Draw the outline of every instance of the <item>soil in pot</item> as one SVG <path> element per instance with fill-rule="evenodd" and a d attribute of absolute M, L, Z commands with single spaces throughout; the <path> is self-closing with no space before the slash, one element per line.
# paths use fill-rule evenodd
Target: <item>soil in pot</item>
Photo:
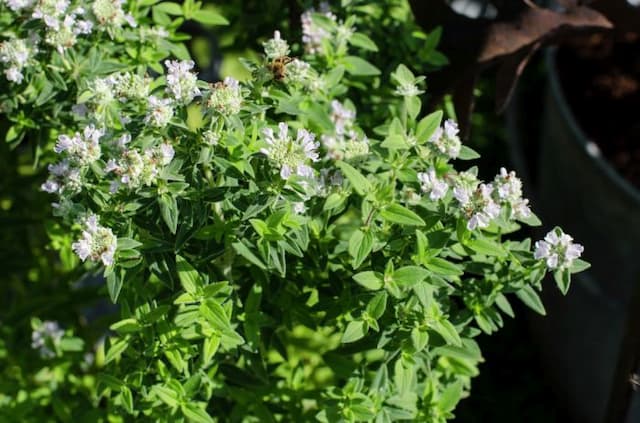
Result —
<path fill-rule="evenodd" d="M 576 118 L 590 140 L 594 141 L 602 153 L 621 175 L 635 186 L 640 188 L 640 33 L 630 33 L 616 36 L 612 33 L 594 35 L 577 39 L 558 51 L 557 62 L 559 76 L 567 99 Z"/>

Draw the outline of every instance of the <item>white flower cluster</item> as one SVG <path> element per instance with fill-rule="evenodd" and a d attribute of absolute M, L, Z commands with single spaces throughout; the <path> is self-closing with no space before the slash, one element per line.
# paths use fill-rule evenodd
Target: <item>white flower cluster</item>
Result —
<path fill-rule="evenodd" d="M 144 122 L 158 128 L 165 127 L 169 122 L 173 116 L 174 112 L 171 99 L 167 99 L 159 98 L 153 95 L 148 98 L 147 107 L 148 111 L 145 117 Z"/>
<path fill-rule="evenodd" d="M 294 173 L 299 176 L 309 178 L 313 178 L 314 174 L 313 168 L 306 164 L 310 161 L 315 162 L 319 160 L 317 149 L 320 143 L 314 142 L 315 136 L 304 129 L 299 129 L 295 139 L 289 136 L 289 129 L 286 123 L 281 122 L 278 126 L 279 130 L 277 136 L 274 132 L 272 128 L 265 128 L 263 132 L 267 147 L 261 149 L 261 152 L 270 158 L 274 163 L 280 167 L 280 176 L 285 180 L 290 178 Z"/>
<path fill-rule="evenodd" d="M 417 85 L 415 81 L 413 82 L 403 82 L 398 85 L 395 91 L 396 94 L 405 97 L 410 97 L 417 96 L 425 92 L 420 89 Z M 420 77 L 420 80 L 424 79 L 424 77 Z"/>
<path fill-rule="evenodd" d="M 93 3 L 92 10 L 100 27 L 108 30 L 121 28 L 126 22 L 132 27 L 136 27 L 137 24 L 133 16 L 124 12 L 123 7 L 124 0 L 95 0 Z"/>
<path fill-rule="evenodd" d="M 350 159 L 356 157 L 365 155 L 369 153 L 369 144 L 368 139 L 364 136 L 360 137 L 355 128 L 355 119 L 356 115 L 354 111 L 346 107 L 337 100 L 333 100 L 331 104 L 331 113 L 330 118 L 334 126 L 334 134 L 326 134 L 321 137 L 323 145 L 327 150 L 329 158 L 335 160 Z"/>
<path fill-rule="evenodd" d="M 71 3 L 67 0 L 37 0 L 30 18 L 42 20 L 46 27 L 45 41 L 49 44 L 54 47 L 62 54 L 66 48 L 71 47 L 76 44 L 78 35 L 86 35 L 92 32 L 94 24 L 87 15 L 86 10 L 81 7 L 71 8 Z"/>
<path fill-rule="evenodd" d="M 455 183 L 453 189 L 453 196 L 458 202 L 464 214 L 468 219 L 467 226 L 468 230 L 473 230 L 477 228 L 484 228 L 488 227 L 491 221 L 499 216 L 501 209 L 499 205 L 494 200 L 493 195 L 494 189 L 492 184 L 485 184 L 478 181 L 475 175 L 469 172 L 462 172 Z"/>
<path fill-rule="evenodd" d="M 429 140 L 430 145 L 432 146 L 437 153 L 453 159 L 458 158 L 462 144 L 458 135 L 459 131 L 457 123 L 450 119 L 445 121 L 443 127 L 436 128 L 436 130 Z"/>
<path fill-rule="evenodd" d="M 272 60 L 283 57 L 288 56 L 290 48 L 286 40 L 282 39 L 279 31 L 274 31 L 274 37 L 263 43 L 264 50 L 267 59 Z"/>
<path fill-rule="evenodd" d="M 433 201 L 439 200 L 445 196 L 447 192 L 449 187 L 446 181 L 437 177 L 436 172 L 434 168 L 430 168 L 425 172 L 420 172 L 417 176 L 421 186 L 421 190 L 425 193 L 429 194 L 429 198 Z"/>
<path fill-rule="evenodd" d="M 68 159 L 64 159 L 56 164 L 49 164 L 48 169 L 50 174 L 46 182 L 42 184 L 41 189 L 48 193 L 61 195 L 65 192 L 74 193 L 80 192 L 82 185 L 80 169 L 71 165 Z"/>
<path fill-rule="evenodd" d="M 141 152 L 137 149 L 131 149 L 123 148 L 119 159 L 109 159 L 104 169 L 107 174 L 112 172 L 119 178 L 111 183 L 111 192 L 116 192 L 121 184 L 133 190 L 142 186 L 149 186 L 155 184 L 162 168 L 169 164 L 174 158 L 175 152 L 172 146 L 167 143 L 163 143 L 158 146 L 151 148 Z M 122 140 L 122 144 L 126 144 L 130 140 L 130 136 L 123 136 Z"/>
<path fill-rule="evenodd" d="M 309 63 L 299 59 L 294 59 L 286 65 L 286 69 L 285 80 L 289 83 L 299 84 L 306 87 L 311 87 L 314 83 L 316 79 L 312 72 L 312 69 Z"/>
<path fill-rule="evenodd" d="M 14 38 L 0 43 L 0 60 L 5 66 L 4 74 L 8 81 L 16 83 L 21 83 L 25 77 L 22 72 L 33 53 L 26 40 L 22 39 Z"/>
<path fill-rule="evenodd" d="M 29 8 L 33 5 L 34 1 L 35 0 L 4 0 L 1 2 L 5 4 L 14 12 L 19 13 L 24 9 Z"/>
<path fill-rule="evenodd" d="M 528 199 L 522 199 L 522 182 L 516 175 L 514 171 L 508 172 L 503 166 L 498 174 L 494 179 L 493 184 L 495 188 L 496 200 L 504 207 L 508 207 L 510 218 L 515 219 L 524 219 L 528 217 L 532 214 L 528 204 Z"/>
<path fill-rule="evenodd" d="M 166 76 L 167 90 L 174 98 L 178 102 L 185 105 L 191 103 L 195 97 L 201 95 L 200 89 L 197 86 L 197 76 L 191 71 L 195 63 L 191 60 L 176 61 L 168 60 L 165 62 L 168 72 Z"/>
<path fill-rule="evenodd" d="M 516 177 L 515 172 L 507 172 L 506 168 L 501 168 L 500 173 L 496 175 L 492 183 L 481 183 L 474 173 L 468 171 L 459 173 L 453 184 L 453 195 L 468 220 L 467 228 L 471 230 L 478 228 L 486 228 L 490 222 L 501 214 L 508 219 L 525 219 L 532 215 L 527 199 L 522 199 L 522 181 Z M 427 181 L 425 191 L 433 192 L 433 186 L 438 185 L 438 190 L 436 196 L 440 194 L 444 188 L 435 177 L 435 172 L 429 178 L 424 177 Z"/>
<path fill-rule="evenodd" d="M 242 94 L 240 85 L 238 81 L 231 77 L 226 77 L 224 80 L 213 85 L 210 96 L 207 103 L 209 107 L 226 116 L 233 115 L 239 113 L 242 103 Z"/>
<path fill-rule="evenodd" d="M 113 264 L 115 252 L 117 247 L 117 239 L 110 228 L 102 226 L 98 223 L 98 217 L 93 214 L 89 214 L 81 223 L 83 229 L 81 239 L 72 244 L 72 248 L 82 261 L 89 259 L 92 261 L 101 261 L 106 267 Z"/>
<path fill-rule="evenodd" d="M 100 138 L 104 135 L 104 131 L 96 128 L 91 124 L 84 129 L 82 134 L 77 132 L 71 137 L 67 135 L 60 135 L 54 149 L 56 153 L 60 154 L 64 152 L 72 162 L 82 165 L 87 165 L 92 163 L 100 158 L 101 154 Z"/>
<path fill-rule="evenodd" d="M 572 266 L 574 260 L 580 257 L 584 249 L 582 245 L 573 242 L 573 238 L 569 235 L 564 233 L 561 229 L 557 228 L 548 233 L 543 240 L 537 241 L 535 244 L 534 258 L 540 260 L 544 260 L 548 268 L 552 270 L 559 269 L 566 269 Z"/>
<path fill-rule="evenodd" d="M 53 358 L 56 354 L 54 350 L 56 345 L 60 342 L 64 334 L 64 330 L 61 329 L 57 321 L 43 321 L 38 327 L 33 330 L 31 337 L 31 345 L 33 349 L 37 350 L 42 358 Z"/>
<path fill-rule="evenodd" d="M 329 32 L 314 23 L 313 18 L 313 13 L 320 13 L 332 21 L 336 22 L 337 18 L 334 14 L 330 12 L 328 3 L 323 1 L 318 12 L 313 9 L 310 9 L 304 12 L 301 16 L 302 36 L 305 52 L 309 54 L 320 54 L 323 50 L 323 41 L 331 36 Z"/>

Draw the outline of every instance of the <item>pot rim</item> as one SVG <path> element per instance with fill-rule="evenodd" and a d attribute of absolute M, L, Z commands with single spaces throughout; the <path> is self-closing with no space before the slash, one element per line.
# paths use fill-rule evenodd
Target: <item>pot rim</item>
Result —
<path fill-rule="evenodd" d="M 569 127 L 574 136 L 572 137 L 579 145 L 584 155 L 594 162 L 599 170 L 615 185 L 633 202 L 640 204 L 640 191 L 622 176 L 619 173 L 601 154 L 595 155 L 589 153 L 589 143 L 593 143 L 580 126 L 568 103 L 565 93 L 562 86 L 557 68 L 557 47 L 551 47 L 546 49 L 545 54 L 545 60 L 549 82 L 552 94 L 559 107 L 560 112 L 567 121 Z"/>

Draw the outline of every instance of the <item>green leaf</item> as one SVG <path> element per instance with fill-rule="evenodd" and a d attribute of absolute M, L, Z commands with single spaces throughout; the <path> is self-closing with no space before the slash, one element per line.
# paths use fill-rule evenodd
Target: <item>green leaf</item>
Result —
<path fill-rule="evenodd" d="M 429 338 L 428 332 L 417 328 L 413 328 L 411 332 L 411 337 L 412 343 L 417 352 L 421 351 L 427 346 Z"/>
<path fill-rule="evenodd" d="M 179 212 L 176 198 L 166 193 L 162 194 L 158 197 L 158 201 L 160 208 L 160 210 L 163 220 L 173 235 L 176 233 L 177 229 L 178 218 Z"/>
<path fill-rule="evenodd" d="M 123 406 L 128 413 L 132 414 L 134 410 L 133 405 L 133 398 L 131 390 L 126 386 L 121 387 L 120 396 L 121 397 Z"/>
<path fill-rule="evenodd" d="M 424 220 L 418 215 L 414 212 L 405 207 L 398 204 L 391 204 L 383 209 L 380 213 L 381 217 L 386 220 L 390 222 L 399 224 L 403 225 L 424 226 L 425 224 Z"/>
<path fill-rule="evenodd" d="M 523 218 L 519 218 L 518 220 L 532 227 L 541 226 L 542 224 L 541 220 L 532 212 L 531 213 L 528 217 Z"/>
<path fill-rule="evenodd" d="M 122 250 L 128 250 L 135 249 L 141 246 L 143 244 L 138 241 L 130 238 L 118 238 L 117 243 L 117 249 L 121 251 Z"/>
<path fill-rule="evenodd" d="M 400 286 L 404 286 L 409 287 L 423 281 L 431 272 L 421 267 L 417 266 L 406 266 L 401 268 L 400 268 L 394 272 L 392 277 Z"/>
<path fill-rule="evenodd" d="M 438 110 L 438 111 L 432 113 L 423 118 L 418 124 L 416 130 L 416 137 L 419 142 L 424 142 L 428 141 L 433 134 L 440 125 L 442 120 L 443 115 L 442 111 Z"/>
<path fill-rule="evenodd" d="M 504 294 L 500 293 L 496 296 L 495 302 L 496 304 L 504 313 L 513 318 L 515 315 L 507 298 Z"/>
<path fill-rule="evenodd" d="M 164 2 L 159 4 L 158 4 L 153 7 L 154 11 L 156 11 L 171 15 L 182 16 L 183 12 L 181 5 L 177 3 L 173 2 Z"/>
<path fill-rule="evenodd" d="M 447 343 L 457 346 L 461 346 L 462 342 L 456 329 L 453 325 L 449 320 L 444 319 L 433 322 L 433 329 L 443 337 Z"/>
<path fill-rule="evenodd" d="M 106 274 L 106 283 L 108 291 L 111 301 L 115 304 L 119 296 L 123 283 L 122 273 L 115 271 L 117 270 L 112 270 Z"/>
<path fill-rule="evenodd" d="M 337 161 L 336 164 L 349 181 L 354 190 L 360 195 L 364 195 L 371 191 L 372 188 L 370 183 L 366 177 L 362 175 L 359 171 L 349 164 L 345 162 L 341 161 Z"/>
<path fill-rule="evenodd" d="M 581 272 L 591 267 L 591 264 L 583 260 L 579 259 L 575 259 L 573 262 L 571 268 L 570 266 L 570 271 L 572 274 Z"/>
<path fill-rule="evenodd" d="M 531 309 L 536 312 L 542 315 L 546 315 L 546 311 L 542 302 L 539 296 L 535 291 L 533 287 L 527 285 L 519 290 L 515 292 L 516 296 L 526 305 Z"/>
<path fill-rule="evenodd" d="M 158 385 L 154 385 L 151 389 L 151 392 L 164 403 L 170 407 L 173 408 L 177 407 L 179 402 L 179 394 L 175 391 L 167 387 Z"/>
<path fill-rule="evenodd" d="M 131 333 L 139 331 L 142 327 L 136 319 L 132 318 L 127 318 L 112 324 L 109 328 L 114 331 L 119 332 L 117 333 L 121 334 Z"/>
<path fill-rule="evenodd" d="M 224 310 L 222 306 L 212 299 L 208 299 L 200 305 L 200 312 L 203 317 L 217 330 L 222 333 L 232 331 L 231 325 L 229 319 Z"/>
<path fill-rule="evenodd" d="M 408 67 L 403 64 L 399 64 L 395 70 L 392 75 L 393 79 L 400 85 L 411 85 L 415 83 L 415 76 Z"/>
<path fill-rule="evenodd" d="M 457 276 L 463 274 L 462 270 L 459 266 L 444 259 L 437 257 L 433 257 L 429 261 L 423 265 L 428 269 L 438 274 L 446 276 Z"/>
<path fill-rule="evenodd" d="M 348 42 L 353 45 L 369 51 L 378 51 L 378 48 L 374 41 L 372 41 L 369 37 L 362 33 L 354 33 L 348 38 Z"/>
<path fill-rule="evenodd" d="M 353 321 L 348 324 L 346 329 L 342 337 L 341 342 L 344 343 L 351 343 L 356 341 L 362 338 L 366 335 L 367 330 L 364 321 Z"/>
<path fill-rule="evenodd" d="M 245 244 L 241 242 L 234 242 L 232 245 L 235 251 L 240 255 L 246 259 L 251 263 L 255 265 L 261 269 L 266 270 L 266 266 L 264 264 Z"/>
<path fill-rule="evenodd" d="M 360 230 L 353 231 L 353 233 L 349 241 L 348 249 L 349 255 L 353 258 L 352 263 L 353 268 L 356 269 L 363 263 L 372 250 L 373 244 L 373 235 L 369 232 L 364 233 Z"/>
<path fill-rule="evenodd" d="M 444 412 L 448 412 L 453 411 L 457 404 L 460 400 L 462 396 L 463 388 L 462 381 L 459 380 L 454 383 L 447 386 L 445 390 L 442 393 L 438 403 L 438 408 Z"/>
<path fill-rule="evenodd" d="M 195 294 L 200 286 L 202 285 L 201 278 L 196 269 L 189 264 L 186 259 L 179 255 L 176 255 L 176 266 L 180 282 L 185 291 L 190 294 Z"/>
<path fill-rule="evenodd" d="M 567 294 L 570 286 L 571 277 L 571 273 L 570 269 L 559 269 L 553 272 L 554 279 L 558 287 L 564 296 Z"/>
<path fill-rule="evenodd" d="M 105 357 L 105 365 L 116 359 L 120 357 L 127 348 L 129 344 L 129 340 L 127 338 L 123 338 L 112 342 L 107 353 Z"/>
<path fill-rule="evenodd" d="M 480 154 L 478 153 L 474 150 L 464 145 L 462 145 L 458 156 L 457 159 L 462 160 L 473 160 L 479 158 L 480 158 Z"/>
<path fill-rule="evenodd" d="M 63 338 L 60 342 L 60 347 L 63 351 L 67 351 L 76 352 L 84 350 L 84 341 L 80 338 L 74 337 L 69 338 Z"/>
<path fill-rule="evenodd" d="M 214 11 L 210 9 L 202 9 L 204 10 L 199 10 L 193 13 L 192 18 L 196 21 L 203 24 L 208 25 L 228 25 L 229 21 L 221 15 Z"/>
<path fill-rule="evenodd" d="M 375 295 L 369 302 L 366 309 L 367 313 L 374 319 L 379 319 L 384 313 L 386 309 L 387 301 L 388 296 L 386 291 L 382 291 Z"/>
<path fill-rule="evenodd" d="M 357 283 L 370 290 L 380 290 L 383 286 L 383 275 L 377 272 L 369 271 L 365 271 L 357 274 L 352 277 Z"/>
<path fill-rule="evenodd" d="M 208 413 L 203 409 L 192 403 L 188 403 L 181 406 L 181 410 L 183 414 L 189 421 L 199 423 L 213 423 L 214 421 Z"/>
<path fill-rule="evenodd" d="M 342 63 L 345 67 L 346 71 L 351 74 L 357 76 L 375 76 L 381 73 L 379 69 L 375 66 L 369 62 L 359 57 L 355 56 L 347 56 L 342 59 Z"/>
<path fill-rule="evenodd" d="M 470 248 L 478 253 L 490 256 L 503 257 L 507 257 L 507 251 L 503 248 L 501 244 L 488 238 L 479 236 L 479 237 L 470 240 L 465 244 Z"/>

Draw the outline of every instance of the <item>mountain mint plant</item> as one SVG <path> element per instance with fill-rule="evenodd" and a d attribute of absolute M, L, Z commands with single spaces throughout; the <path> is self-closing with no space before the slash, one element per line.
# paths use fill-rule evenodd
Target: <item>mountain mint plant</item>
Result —
<path fill-rule="evenodd" d="M 378 69 L 350 52 L 352 35 L 372 49 L 349 19 L 343 21 L 326 11 L 303 14 L 303 56 L 291 58 L 292 47 L 277 30 L 265 43 L 263 59 L 247 63 L 253 77 L 243 83 L 229 77 L 212 85 L 198 79 L 190 59 L 165 60 L 161 75 L 152 76 L 136 66 L 82 82 L 72 124 L 54 134 L 56 160 L 41 188 L 53 197 L 53 210 L 66 231 L 55 238 L 61 254 L 76 254 L 88 275 L 104 274 L 105 292 L 118 309 L 107 317 L 110 329 L 89 341 L 43 316 L 34 316 L 32 337 L 23 341 L 34 349 L 45 373 L 63 362 L 74 378 L 84 380 L 75 397 L 88 398 L 82 407 L 66 406 L 54 393 L 39 403 L 66 417 L 102 421 L 258 421 L 381 422 L 404 421 L 443 422 L 451 418 L 459 400 L 468 395 L 482 357 L 475 337 L 499 329 L 514 297 L 541 313 L 545 312 L 537 293 L 549 269 L 565 293 L 572 274 L 589 266 L 578 258 L 583 249 L 557 228 L 532 249 L 530 239 L 518 240 L 518 228 L 540 223 L 529 207 L 516 174 L 502 169 L 491 183 L 479 180 L 476 168 L 464 164 L 478 155 L 459 141 L 456 123 L 438 111 L 423 116 L 420 97 L 422 80 L 403 65 L 397 68 L 380 106 L 388 118 L 372 127 L 361 127 L 355 104 L 349 97 L 355 85 L 377 83 Z M 95 2 L 93 19 L 112 6 L 116 12 L 105 33 L 129 26 L 129 15 L 117 13 L 119 3 Z M 18 414 L 23 396 L 0 394 L 0 402 Z M 16 9 L 32 7 L 15 1 Z"/>

